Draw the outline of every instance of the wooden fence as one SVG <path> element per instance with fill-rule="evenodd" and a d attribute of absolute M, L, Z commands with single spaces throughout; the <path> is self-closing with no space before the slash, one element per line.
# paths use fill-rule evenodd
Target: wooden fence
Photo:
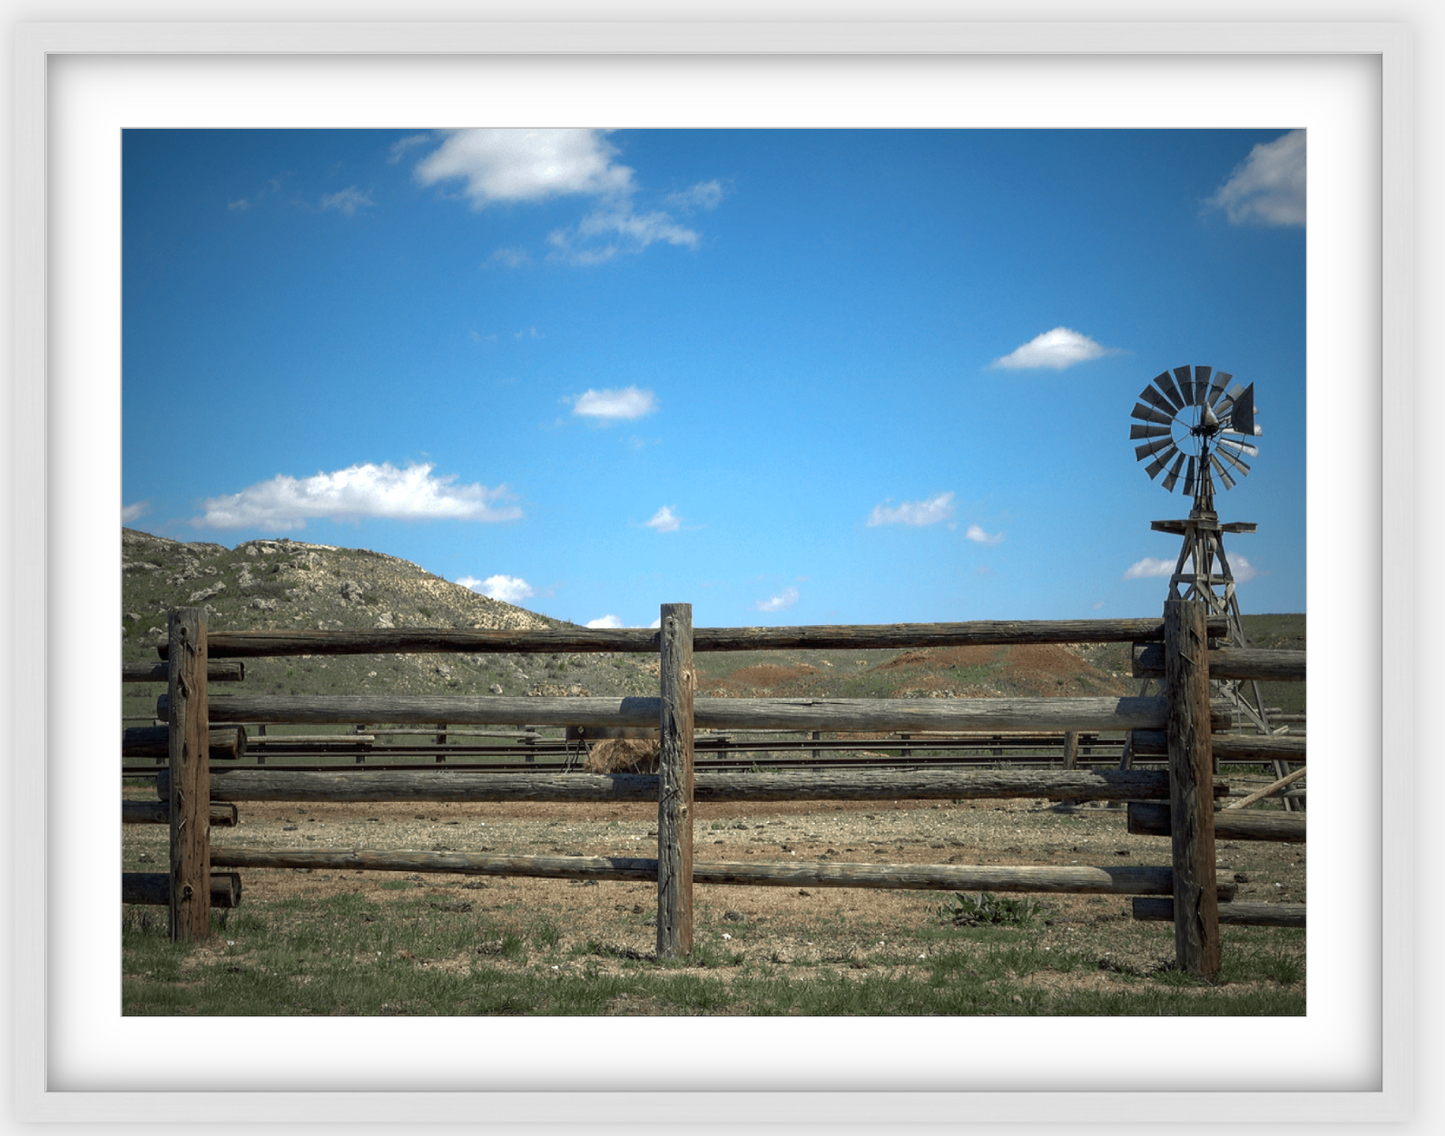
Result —
<path fill-rule="evenodd" d="M 570 629 L 557 631 L 433 630 L 207 632 L 201 609 L 173 610 L 162 653 L 167 691 L 158 701 L 169 759 L 157 780 L 161 808 L 125 805 L 126 822 L 170 823 L 170 872 L 124 879 L 128 902 L 169 901 L 171 937 L 185 941 L 209 935 L 209 908 L 239 902 L 240 876 L 211 870 L 299 867 L 658 881 L 658 957 L 676 957 L 691 951 L 693 882 L 755 885 L 1104 893 L 1134 896 L 1135 918 L 1173 920 L 1180 968 L 1211 979 L 1219 971 L 1219 923 L 1302 925 L 1303 905 L 1242 905 L 1230 909 L 1235 884 L 1215 871 L 1215 838 L 1303 840 L 1303 817 L 1215 810 L 1228 787 L 1214 778 L 1214 758 L 1304 761 L 1303 739 L 1230 735 L 1228 706 L 1210 701 L 1211 667 L 1217 676 L 1304 679 L 1304 652 L 1250 652 L 1209 646 L 1227 630 L 1196 603 L 1170 599 L 1161 620 L 1109 620 L 694 630 L 690 604 L 663 604 L 657 630 Z M 693 805 L 698 800 L 734 801 L 1012 798 L 1129 802 L 1129 831 L 1172 835 L 1172 864 L 1155 867 L 1024 867 L 810 863 L 696 863 L 693 858 Z M 694 651 L 804 648 L 851 649 L 1078 642 L 1142 643 L 1140 657 L 1163 667 L 1161 696 L 1028 699 L 695 699 Z M 654 801 L 658 804 L 657 858 L 494 856 L 454 853 L 212 849 L 209 826 L 235 822 L 235 803 L 253 800 L 410 801 Z M 343 725 L 360 721 L 423 725 L 649 727 L 661 729 L 658 774 L 493 773 L 443 769 L 300 772 L 210 765 L 244 748 L 244 739 L 209 728 L 211 721 Z M 645 652 L 659 655 L 659 697 L 539 698 L 420 696 L 210 696 L 207 683 L 241 679 L 236 660 L 262 655 L 485 652 Z M 699 728 L 927 733 L 1131 731 L 1134 752 L 1167 755 L 1168 769 L 694 772 L 694 732 Z M 128 681 L 156 681 L 160 669 L 128 668 Z"/>

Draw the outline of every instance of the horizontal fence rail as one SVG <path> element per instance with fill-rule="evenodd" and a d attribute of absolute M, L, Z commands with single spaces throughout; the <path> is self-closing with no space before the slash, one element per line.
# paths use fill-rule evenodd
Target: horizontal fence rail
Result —
<path fill-rule="evenodd" d="M 693 651 L 739 651 L 769 649 L 870 649 L 1043 643 L 1163 641 L 1164 633 L 1160 618 L 1062 621 L 988 621 L 860 626 L 833 625 L 775 628 L 700 628 L 693 631 Z M 404 629 L 357 631 L 308 631 L 268 630 L 213 633 L 208 641 L 210 658 L 232 658 L 321 654 L 419 653 L 658 653 L 661 633 L 654 629 L 568 629 L 548 631 Z M 1208 621 L 1210 636 L 1228 635 L 1227 620 L 1219 618 Z M 169 648 L 164 643 L 157 648 L 164 659 Z"/>
<path fill-rule="evenodd" d="M 799 886 L 976 891 L 1019 891 L 1080 894 L 1171 895 L 1172 871 L 1169 867 L 1127 866 L 1052 866 L 1048 867 L 920 865 L 792 861 L 785 863 L 695 862 L 691 869 L 696 883 L 765 886 Z M 450 852 L 263 850 L 215 848 L 211 863 L 221 867 L 400 871 L 504 876 L 521 875 L 563 879 L 656 880 L 660 862 L 654 858 L 606 857 L 519 857 Z M 1228 872 L 1215 873 L 1219 897 L 1226 899 L 1236 894 L 1237 885 Z"/>
<path fill-rule="evenodd" d="M 1208 650 L 1206 654 L 1211 679 L 1277 681 L 1304 681 L 1306 677 L 1306 651 L 1220 647 Z M 1133 673 L 1135 677 L 1161 678 L 1165 675 L 1164 644 L 1150 644 L 1133 657 Z"/>
<path fill-rule="evenodd" d="M 1164 697 L 1084 697 L 1036 699 L 762 699 L 696 698 L 693 724 L 700 729 L 748 729 L 882 732 L 1075 731 L 1163 730 L 1168 713 Z M 344 724 L 364 720 L 419 724 L 567 726 L 582 723 L 596 726 L 651 727 L 658 722 L 662 700 L 650 697 L 562 698 L 483 696 L 465 699 L 452 696 L 216 696 L 209 701 L 217 720 L 299 724 Z M 1222 729 L 1230 720 L 1228 703 L 1214 704 L 1212 722 Z M 161 695 L 156 705 L 159 717 L 169 708 L 169 695 Z"/>
<path fill-rule="evenodd" d="M 1168 800 L 1169 782 L 1167 771 L 1132 770 L 1016 771 L 826 771 L 746 773 L 696 771 L 694 778 L 695 801 L 804 801 L 924 799 Z M 223 802 L 266 801 L 448 801 L 505 802 L 657 801 L 659 791 L 657 775 L 633 774 L 442 772 L 433 770 L 308 772 L 260 769 L 230 769 L 211 772 L 211 800 Z M 169 774 L 164 769 L 157 774 L 157 795 L 169 794 Z M 1217 799 L 1227 796 L 1228 784 L 1215 781 L 1212 792 Z"/>

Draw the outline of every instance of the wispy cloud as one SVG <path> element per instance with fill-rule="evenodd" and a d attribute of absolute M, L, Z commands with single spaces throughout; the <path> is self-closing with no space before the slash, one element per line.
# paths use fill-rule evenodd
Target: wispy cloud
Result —
<path fill-rule="evenodd" d="M 924 501 L 900 503 L 897 507 L 888 502 L 875 506 L 867 522 L 868 527 L 886 524 L 928 525 L 949 519 L 954 515 L 954 492 L 948 491 Z"/>
<path fill-rule="evenodd" d="M 490 598 L 511 604 L 517 604 L 526 599 L 536 595 L 536 590 L 522 578 L 503 575 L 494 575 L 483 580 L 468 576 L 460 577 L 456 582 L 461 585 Z"/>
<path fill-rule="evenodd" d="M 409 152 L 417 146 L 433 141 L 433 135 L 429 133 L 420 133 L 397 140 L 389 149 L 387 160 L 388 164 L 396 164 Z"/>
<path fill-rule="evenodd" d="M 798 590 L 791 586 L 786 588 L 780 593 L 767 599 L 755 602 L 753 606 L 758 612 L 777 612 L 788 608 L 794 605 L 800 597 Z"/>
<path fill-rule="evenodd" d="M 717 179 L 697 183 L 686 189 L 668 194 L 664 200 L 669 206 L 686 211 L 697 209 L 710 210 L 716 208 L 727 192 L 721 181 Z"/>
<path fill-rule="evenodd" d="M 311 519 L 354 520 L 373 518 L 408 520 L 460 520 L 493 522 L 514 520 L 523 516 L 520 508 L 495 504 L 509 495 L 504 485 L 493 489 L 480 484 L 459 485 L 456 476 L 433 477 L 433 464 L 411 464 L 402 470 L 388 463 L 366 463 L 301 479 L 282 474 L 236 493 L 203 501 L 204 514 L 191 522 L 197 528 L 230 529 L 261 527 L 277 530 L 301 529 Z"/>
<path fill-rule="evenodd" d="M 658 408 L 654 393 L 649 390 L 641 390 L 634 385 L 621 389 L 590 390 L 573 400 L 573 415 L 604 421 L 637 419 L 653 412 Z"/>
<path fill-rule="evenodd" d="M 1271 142 L 1258 144 L 1206 204 L 1224 210 L 1229 221 L 1234 224 L 1253 222 L 1275 226 L 1303 226 L 1306 222 L 1306 134 L 1304 130 L 1294 130 Z"/>
<path fill-rule="evenodd" d="M 350 186 L 334 194 L 323 196 L 320 201 L 321 210 L 335 209 L 347 216 L 352 216 L 361 208 L 369 207 L 374 204 L 369 190 L 364 192 L 354 186 Z"/>
<path fill-rule="evenodd" d="M 1061 370 L 1077 364 L 1107 355 L 1120 353 L 1120 349 L 1104 347 L 1088 337 L 1068 328 L 1060 326 L 1043 333 L 1008 354 L 994 361 L 992 367 L 1010 369 L 1048 369 Z"/>
<path fill-rule="evenodd" d="M 499 264 L 509 268 L 515 268 L 523 266 L 531 262 L 531 255 L 523 248 L 498 248 L 489 257 L 487 263 L 492 264 Z"/>
<path fill-rule="evenodd" d="M 1005 540 L 1002 532 L 990 534 L 977 524 L 971 524 L 967 529 L 965 535 L 971 541 L 989 545 L 997 544 Z"/>
<path fill-rule="evenodd" d="M 150 500 L 143 500 L 123 507 L 121 517 L 123 523 L 129 523 L 137 520 L 148 512 L 150 507 Z"/>
<path fill-rule="evenodd" d="M 669 214 L 659 211 L 640 214 L 633 211 L 629 201 L 596 211 L 583 218 L 576 227 L 554 230 L 546 237 L 554 257 L 585 265 L 602 263 L 623 252 L 639 252 L 658 241 L 695 249 L 700 239 L 698 233 L 676 223 Z"/>
<path fill-rule="evenodd" d="M 604 263 L 623 253 L 637 253 L 658 242 L 690 248 L 698 247 L 700 235 L 660 209 L 639 209 L 635 203 L 640 191 L 633 169 L 616 161 L 620 151 L 607 140 L 608 131 L 585 129 L 478 129 L 443 132 L 440 146 L 417 164 L 413 177 L 424 185 L 462 181 L 461 195 L 477 210 L 504 203 L 538 202 L 557 197 L 576 196 L 596 198 L 599 204 L 574 225 L 555 228 L 546 237 L 550 258 L 584 266 Z M 725 193 L 720 181 L 699 183 L 666 199 L 668 206 L 685 211 L 715 208 Z M 523 248 L 506 248 L 493 253 L 488 262 L 516 268 L 531 259 Z"/>
<path fill-rule="evenodd" d="M 645 526 L 660 532 L 675 532 L 681 527 L 681 518 L 676 515 L 671 506 L 662 506 L 649 521 L 645 522 Z"/>

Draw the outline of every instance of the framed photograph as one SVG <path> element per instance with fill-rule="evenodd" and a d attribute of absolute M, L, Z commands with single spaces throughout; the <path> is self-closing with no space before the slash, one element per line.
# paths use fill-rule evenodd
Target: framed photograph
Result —
<path fill-rule="evenodd" d="M 1403 630 L 1410 600 L 1381 552 L 1410 525 L 1409 448 L 1385 432 L 1412 408 L 1409 30 L 1397 24 L 622 24 L 19 25 L 17 43 L 16 531 L 47 553 L 16 565 L 16 588 L 47 599 L 17 611 L 13 641 L 47 646 L 14 671 L 17 715 L 13 788 L 15 973 L 16 1035 L 45 1041 L 16 1048 L 15 1108 L 21 1119 L 71 1121 L 188 1115 L 256 1122 L 550 1122 L 910 1123 L 1206 1118 L 1216 1121 L 1388 1121 L 1406 1116 L 1412 1091 L 1410 823 L 1385 810 L 1410 792 L 1413 757 L 1403 662 L 1388 655 L 1390 620 Z M 119 870 L 114 787 L 92 739 L 113 734 L 120 692 L 102 676 L 120 655 L 116 528 L 122 523 L 122 132 L 140 130 L 380 130 L 560 126 L 637 130 L 1301 131 L 1308 140 L 1307 341 L 1308 610 L 1322 630 L 1312 704 L 1318 760 L 1309 804 L 1317 839 L 1309 873 L 1322 918 L 1308 941 L 1309 1011 L 1299 1018 L 608 1018 L 208 1018 L 122 1016 L 117 922 L 109 889 Z M 179 381 L 146 458 L 163 472 L 245 441 L 244 432 L 194 412 L 193 392 Z"/>

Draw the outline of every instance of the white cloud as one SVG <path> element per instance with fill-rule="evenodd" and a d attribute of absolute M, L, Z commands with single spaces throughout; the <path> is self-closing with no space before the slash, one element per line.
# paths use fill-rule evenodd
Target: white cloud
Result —
<path fill-rule="evenodd" d="M 680 528 L 681 520 L 674 512 L 672 506 L 662 506 L 645 525 L 659 532 L 671 532 L 676 531 Z"/>
<path fill-rule="evenodd" d="M 364 192 L 359 190 L 353 185 L 336 193 L 321 197 L 320 205 L 321 210 L 336 209 L 346 216 L 352 216 L 360 208 L 374 205 L 369 191 Z"/>
<path fill-rule="evenodd" d="M 622 253 L 637 253 L 657 242 L 695 249 L 700 241 L 699 233 L 676 222 L 666 211 L 637 209 L 633 202 L 639 191 L 632 169 L 615 162 L 619 151 L 606 140 L 607 131 L 587 129 L 477 129 L 446 132 L 440 146 L 417 164 L 413 176 L 424 186 L 461 179 L 462 193 L 477 210 L 498 203 L 534 202 L 565 195 L 598 198 L 598 205 L 575 225 L 556 228 L 546 237 L 553 258 L 580 265 L 599 265 Z M 715 208 L 725 192 L 720 181 L 702 182 L 667 198 L 669 205 L 685 210 Z M 525 250 L 510 247 L 493 253 L 492 259 L 513 268 L 527 261 Z"/>
<path fill-rule="evenodd" d="M 1235 168 L 1230 177 L 1206 203 L 1224 210 L 1231 224 L 1240 224 L 1252 221 L 1275 226 L 1303 226 L 1306 221 L 1306 136 L 1305 130 L 1294 130 L 1271 142 L 1255 145 L 1245 161 Z"/>
<path fill-rule="evenodd" d="M 1131 565 L 1124 574 L 1123 579 L 1155 578 L 1159 577 L 1168 578 L 1174 574 L 1177 558 L 1171 559 L 1145 558 Z M 1256 578 L 1260 573 L 1242 555 L 1226 553 L 1232 576 L 1236 583 L 1242 583 Z M 1187 574 L 1193 571 L 1192 556 L 1186 558 L 1182 571 Z"/>
<path fill-rule="evenodd" d="M 955 495 L 951 490 L 940 494 L 929 500 L 916 502 L 904 502 L 895 507 L 886 502 L 875 507 L 866 523 L 870 526 L 889 524 L 929 525 L 950 518 L 954 515 L 953 499 Z"/>
<path fill-rule="evenodd" d="M 124 507 L 121 515 L 122 523 L 128 523 L 137 520 L 149 511 L 150 501 L 144 500 Z"/>
<path fill-rule="evenodd" d="M 1123 579 L 1132 579 L 1158 577 L 1167 577 L 1172 575 L 1176 561 L 1147 557 L 1136 562 L 1129 567 L 1124 574 Z"/>
<path fill-rule="evenodd" d="M 621 252 L 639 252 L 658 241 L 696 249 L 700 239 L 698 232 L 677 224 L 666 212 L 657 211 L 641 214 L 633 212 L 630 201 L 624 201 L 615 206 L 595 211 L 582 219 L 575 229 L 557 229 L 548 235 L 547 242 L 554 250 L 554 256 L 582 265 L 603 263 Z"/>
<path fill-rule="evenodd" d="M 468 576 L 459 578 L 456 582 L 469 589 L 490 598 L 511 604 L 516 604 L 536 594 L 535 589 L 522 578 L 503 575 L 495 575 L 483 580 Z"/>
<path fill-rule="evenodd" d="M 624 623 L 620 618 L 613 614 L 607 614 L 599 618 L 589 621 L 584 625 L 588 628 L 605 629 L 615 629 L 624 627 Z"/>
<path fill-rule="evenodd" d="M 1000 532 L 995 534 L 989 534 L 976 524 L 972 524 L 967 529 L 965 534 L 968 540 L 990 545 L 996 544 L 1004 540 L 1004 534 Z"/>
<path fill-rule="evenodd" d="M 711 210 L 719 204 L 726 192 L 720 180 L 715 179 L 698 183 L 684 190 L 668 194 L 665 200 L 669 205 L 683 210 L 698 209 Z"/>
<path fill-rule="evenodd" d="M 799 593 L 797 589 L 792 587 L 787 587 L 781 593 L 766 600 L 754 602 L 754 608 L 761 612 L 777 612 L 793 606 L 799 598 Z"/>
<path fill-rule="evenodd" d="M 417 164 L 414 176 L 423 186 L 460 178 L 466 182 L 463 192 L 475 209 L 499 202 L 536 201 L 560 195 L 627 196 L 634 190 L 632 169 L 612 162 L 618 150 L 605 141 L 605 132 L 589 129 L 475 129 L 448 131 L 441 146 Z"/>
<path fill-rule="evenodd" d="M 995 360 L 992 366 L 1009 369 L 1050 369 L 1061 370 L 1079 363 L 1107 355 L 1119 353 L 1119 349 L 1104 347 L 1086 336 L 1061 326 L 1041 334 L 1007 355 Z"/>
<path fill-rule="evenodd" d="M 221 529 L 256 527 L 284 530 L 304 528 L 307 519 L 358 519 L 364 517 L 409 520 L 507 521 L 522 517 L 521 508 L 493 504 L 508 494 L 504 485 L 493 489 L 480 484 L 458 485 L 456 476 L 433 477 L 431 464 L 413 464 L 400 470 L 389 463 L 367 463 L 299 479 L 282 474 L 236 493 L 204 500 L 204 515 L 191 521 L 195 527 Z"/>
<path fill-rule="evenodd" d="M 574 400 L 573 414 L 602 420 L 635 419 L 651 413 L 657 409 L 654 392 L 641 390 L 634 385 L 623 389 L 589 390 Z"/>
<path fill-rule="evenodd" d="M 427 132 L 400 139 L 390 146 L 387 160 L 388 164 L 397 164 L 405 154 L 418 145 L 424 144 L 433 140 L 433 136 Z"/>

